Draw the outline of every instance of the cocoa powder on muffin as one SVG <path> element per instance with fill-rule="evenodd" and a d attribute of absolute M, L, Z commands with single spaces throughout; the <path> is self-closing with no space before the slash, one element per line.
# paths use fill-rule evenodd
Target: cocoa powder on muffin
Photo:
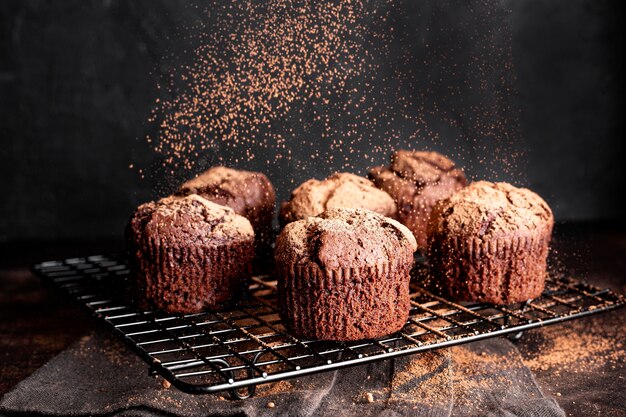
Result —
<path fill-rule="evenodd" d="M 292 332 L 303 337 L 327 340 L 355 340 L 382 336 L 401 329 L 408 318 L 410 304 L 409 295 L 410 270 L 413 263 L 413 254 L 416 249 L 415 239 L 408 229 L 392 219 L 367 210 L 338 208 L 325 211 L 317 217 L 311 217 L 288 224 L 278 237 L 275 252 L 280 307 L 282 320 Z"/>
<path fill-rule="evenodd" d="M 392 153 L 390 167 L 377 167 L 370 170 L 368 176 L 378 188 L 385 191 L 394 199 L 397 209 L 396 219 L 412 231 L 420 249 L 426 249 L 426 230 L 431 211 L 436 202 L 451 195 L 466 185 L 466 180 L 462 171 L 456 168 L 454 162 L 439 153 L 400 150 Z"/>
<path fill-rule="evenodd" d="M 335 208 L 346 208 L 367 209 L 388 217 L 394 217 L 396 210 L 395 204 L 392 198 L 384 192 L 377 189 L 372 182 L 365 178 L 349 173 L 336 173 L 323 180 L 310 179 L 299 186 L 292 192 L 290 200 L 282 203 L 280 211 L 281 224 L 284 225 L 292 221 L 304 219 L 310 216 L 316 216 L 328 209 Z"/>
<path fill-rule="evenodd" d="M 257 249 L 263 253 L 267 252 L 270 244 L 273 240 L 272 223 L 275 207 L 275 191 L 269 179 L 262 173 L 234 169 L 221 166 L 211 168 L 192 179 L 182 184 L 177 194 L 182 195 L 197 194 L 215 203 L 232 208 L 236 213 L 247 218 L 252 225 L 256 235 Z"/>
<path fill-rule="evenodd" d="M 239 297 L 247 285 L 251 270 L 251 262 L 254 255 L 254 233 L 249 221 L 245 217 L 238 215 L 230 208 L 213 203 L 197 195 L 193 194 L 185 197 L 173 196 L 139 206 L 132 217 L 127 228 L 127 239 L 135 290 L 141 305 L 153 307 L 170 313 L 191 313 L 218 307 Z"/>
<path fill-rule="evenodd" d="M 429 260 L 434 281 L 441 291 L 458 300 L 475 301 L 505 304 L 524 301 L 539 296 L 543 291 L 546 273 L 546 262 L 554 221 L 552 213 L 546 202 L 534 192 L 524 188 L 518 188 L 506 183 L 494 183 L 479 180 L 447 199 L 440 201 L 433 210 L 428 227 Z"/>

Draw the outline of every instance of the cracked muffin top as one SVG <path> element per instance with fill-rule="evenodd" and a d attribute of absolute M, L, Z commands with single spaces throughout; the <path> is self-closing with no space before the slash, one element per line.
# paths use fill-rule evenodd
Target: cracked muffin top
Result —
<path fill-rule="evenodd" d="M 254 217 L 254 211 L 266 206 L 273 210 L 275 199 L 275 192 L 273 186 L 265 175 L 261 173 L 241 170 L 237 170 L 221 166 L 211 168 L 192 179 L 182 184 L 177 194 L 182 195 L 197 194 L 215 203 L 230 207 L 238 214 L 248 217 Z"/>
<path fill-rule="evenodd" d="M 484 181 L 478 181 L 459 191 L 450 197 L 441 201 L 434 207 L 429 224 L 429 234 L 445 232 L 458 237 L 475 237 L 482 238 L 508 236 L 514 234 L 522 235 L 526 233 L 531 233 L 540 228 L 552 227 L 554 221 L 552 211 L 544 200 L 534 192 L 525 188 L 518 188 L 507 183 L 495 183 Z"/>
<path fill-rule="evenodd" d="M 327 209 L 338 208 L 350 208 L 371 210 L 384 216 L 393 217 L 396 211 L 396 207 L 392 198 L 385 192 L 376 188 L 372 182 L 365 178 L 349 173 L 336 173 L 323 180 L 311 179 L 303 183 L 293 191 L 290 200 L 281 204 L 280 217 L 282 225 L 298 220 L 305 219 L 311 216 L 318 216 Z"/>
<path fill-rule="evenodd" d="M 308 262 L 317 263 L 321 268 L 336 269 L 379 265 L 381 262 L 390 263 L 394 261 L 412 263 L 417 244 L 413 235 L 407 228 L 396 221 L 368 210 L 342 208 L 328 209 L 318 216 L 292 222 L 285 227 L 277 239 L 275 252 L 277 261 L 283 264 L 304 264 Z"/>
<path fill-rule="evenodd" d="M 400 150 L 395 152 L 391 156 L 391 162 L 389 168 L 385 167 L 377 167 L 370 170 L 369 178 L 373 180 L 376 185 L 388 191 L 387 188 L 401 188 L 401 185 L 411 183 L 416 187 L 415 192 L 420 192 L 421 188 L 430 185 L 441 183 L 458 183 L 465 186 L 466 179 L 462 171 L 458 169 L 453 161 L 446 157 L 436 152 L 428 151 L 416 151 Z M 394 184 L 395 180 L 399 184 Z"/>
<path fill-rule="evenodd" d="M 129 224 L 130 238 L 137 243 L 147 240 L 157 241 L 163 245 L 189 246 L 202 245 L 217 245 L 228 242 L 249 240 L 254 238 L 254 232 L 248 219 L 235 213 L 231 208 L 214 203 L 200 196 L 194 194 L 186 196 L 172 196 L 140 205 L 133 215 Z"/>

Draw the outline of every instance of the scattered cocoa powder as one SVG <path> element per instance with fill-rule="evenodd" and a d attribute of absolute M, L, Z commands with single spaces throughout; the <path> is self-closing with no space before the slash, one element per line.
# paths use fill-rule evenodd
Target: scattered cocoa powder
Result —
<path fill-rule="evenodd" d="M 476 352 L 465 346 L 458 346 L 450 349 L 452 357 L 452 369 L 453 383 L 455 399 L 461 403 L 470 403 L 474 401 L 473 390 L 491 390 L 494 386 L 494 382 L 502 386 L 511 385 L 511 381 L 502 370 L 513 367 L 521 367 L 521 361 L 519 355 L 512 356 L 512 357 L 491 352 Z M 486 374 L 491 368 L 495 372 Z"/>
<path fill-rule="evenodd" d="M 626 362 L 626 352 L 623 335 L 608 335 L 601 331 L 596 332 L 593 327 L 584 322 L 572 322 L 567 325 L 543 329 L 544 344 L 541 349 L 524 354 L 524 363 L 534 371 L 545 371 L 583 373 L 597 369 L 603 366 L 618 367 L 623 367 Z"/>
<path fill-rule="evenodd" d="M 437 404 L 443 404 L 449 397 L 450 392 L 444 388 L 448 386 L 450 377 L 450 368 L 448 365 L 449 349 L 445 349 L 438 352 L 427 352 L 407 358 L 405 364 L 397 366 L 392 382 L 391 387 L 392 396 L 397 400 L 422 403 Z M 428 378 L 422 378 L 428 374 Z"/>
<path fill-rule="evenodd" d="M 259 385 L 255 395 L 260 397 L 263 396 L 267 396 L 279 394 L 292 391 L 293 390 L 293 386 L 291 382 L 287 380 L 284 380 L 274 383 Z"/>

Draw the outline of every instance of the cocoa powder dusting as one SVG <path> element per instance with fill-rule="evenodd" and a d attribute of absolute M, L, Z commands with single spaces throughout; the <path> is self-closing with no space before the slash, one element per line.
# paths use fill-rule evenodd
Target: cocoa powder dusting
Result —
<path fill-rule="evenodd" d="M 508 369 L 521 366 L 519 355 L 512 356 L 504 355 L 493 352 L 476 352 L 465 346 L 458 346 L 450 349 L 452 361 L 452 376 L 453 390 L 455 401 L 459 404 L 468 405 L 475 404 L 477 397 L 472 393 L 475 391 L 484 391 L 488 392 L 494 389 L 494 387 L 505 387 L 511 385 L 511 381 L 507 373 L 501 371 Z M 485 372 L 489 372 L 489 368 L 495 370 L 486 377 Z"/>
<path fill-rule="evenodd" d="M 427 352 L 407 359 L 408 363 L 404 366 L 397 368 L 392 381 L 391 387 L 393 399 L 424 404 L 442 404 L 449 400 L 449 391 L 443 388 L 449 384 L 450 374 L 450 367 L 442 369 L 442 365 L 446 366 L 449 353 L 449 349 L 444 349 L 439 353 Z M 428 378 L 420 379 L 425 375 L 429 375 Z"/>
<path fill-rule="evenodd" d="M 285 393 L 293 391 L 293 386 L 291 382 L 287 380 L 284 380 L 269 384 L 258 385 L 255 395 L 261 397 Z"/>
<path fill-rule="evenodd" d="M 524 363 L 534 371 L 549 371 L 555 374 L 568 373 L 585 373 L 598 370 L 605 366 L 612 369 L 623 368 L 626 362 L 626 351 L 623 336 L 615 335 L 609 335 L 595 331 L 593 327 L 588 325 L 584 322 L 573 322 L 566 325 L 543 329 L 542 334 L 545 339 L 544 344 L 541 349 L 525 354 Z"/>

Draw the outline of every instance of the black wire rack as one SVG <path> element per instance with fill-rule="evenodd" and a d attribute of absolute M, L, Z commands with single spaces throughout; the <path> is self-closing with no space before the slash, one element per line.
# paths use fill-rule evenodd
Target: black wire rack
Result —
<path fill-rule="evenodd" d="M 270 275 L 252 277 L 249 299 L 230 309 L 187 315 L 173 315 L 150 311 L 140 311 L 124 302 L 121 296 L 129 271 L 124 257 L 99 255 L 40 263 L 34 266 L 35 272 L 85 306 L 125 340 L 150 366 L 150 372 L 159 374 L 180 390 L 195 394 L 229 391 L 233 398 L 245 398 L 253 395 L 256 385 L 294 377 L 342 368 L 506 334 L 519 335 L 522 331 L 609 310 L 624 305 L 626 300 L 607 289 L 597 289 L 585 283 L 561 277 L 549 276 L 543 296 L 528 302 L 504 306 L 479 303 L 455 303 L 428 291 L 416 284 L 411 285 L 411 312 L 407 323 L 401 331 L 379 339 L 354 342 L 333 342 L 301 339 L 290 335 L 281 322 L 276 307 L 276 283 Z M 417 275 L 424 273 L 425 267 L 417 267 Z"/>

